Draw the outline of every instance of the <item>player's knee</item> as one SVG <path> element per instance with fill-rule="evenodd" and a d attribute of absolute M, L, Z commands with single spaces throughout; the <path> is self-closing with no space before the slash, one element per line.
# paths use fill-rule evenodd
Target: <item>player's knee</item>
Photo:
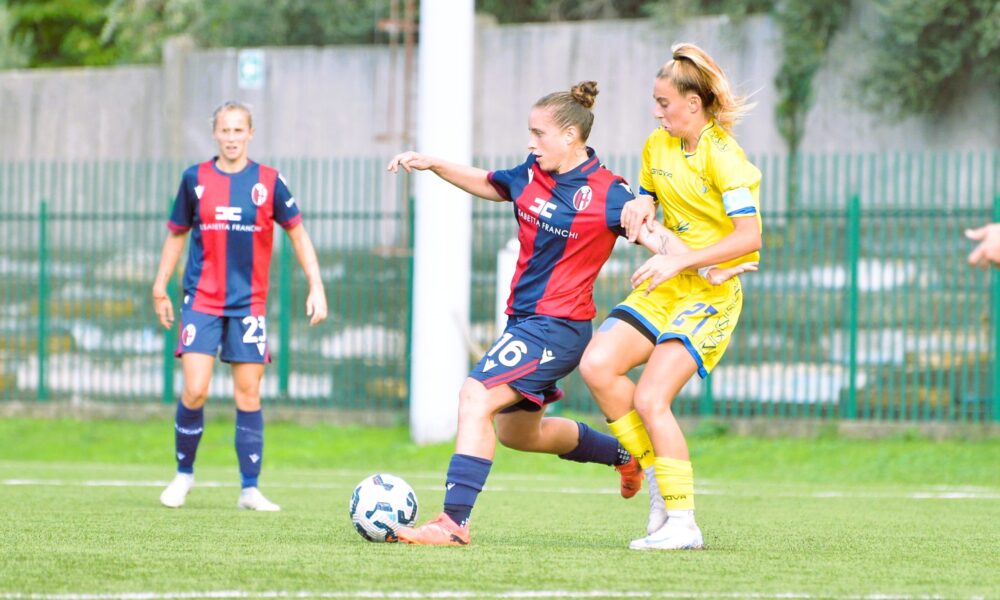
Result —
<path fill-rule="evenodd" d="M 587 348 L 580 360 L 580 375 L 590 389 L 602 389 L 611 385 L 617 375 L 614 366 L 614 357 L 604 348 L 595 346 Z"/>
<path fill-rule="evenodd" d="M 607 362 L 602 359 L 602 351 L 598 348 L 588 347 L 583 356 L 579 365 L 579 370 L 583 379 L 588 386 L 592 388 L 598 388 L 606 385 L 611 375 L 606 368 Z"/>
<path fill-rule="evenodd" d="M 182 402 L 186 408 L 193 410 L 197 410 L 203 407 L 207 400 L 208 396 L 208 385 L 191 385 L 186 382 L 182 394 Z"/>
<path fill-rule="evenodd" d="M 654 390 L 640 387 L 636 388 L 633 398 L 634 404 L 634 408 L 644 422 L 648 422 L 649 419 L 655 419 L 658 413 L 665 409 L 669 411 L 669 405 L 667 405 L 661 395 Z"/>
<path fill-rule="evenodd" d="M 460 421 L 488 418 L 492 418 L 492 414 L 490 414 L 483 395 L 468 386 L 464 386 L 459 394 L 459 399 L 458 416 Z"/>

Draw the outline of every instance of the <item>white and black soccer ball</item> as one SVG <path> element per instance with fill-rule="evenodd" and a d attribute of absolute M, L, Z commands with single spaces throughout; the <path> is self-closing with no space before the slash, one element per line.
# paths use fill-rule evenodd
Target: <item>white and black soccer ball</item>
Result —
<path fill-rule="evenodd" d="M 355 528 L 362 537 L 371 542 L 397 542 L 396 530 L 399 525 L 412 526 L 417 518 L 418 505 L 415 493 L 410 485 L 401 478 L 390 474 L 374 474 L 361 481 L 355 488 L 350 501 L 350 515 Z"/>

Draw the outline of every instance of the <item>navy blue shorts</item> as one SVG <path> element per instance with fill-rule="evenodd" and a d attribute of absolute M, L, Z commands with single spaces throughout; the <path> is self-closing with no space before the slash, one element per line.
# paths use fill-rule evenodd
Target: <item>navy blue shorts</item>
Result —
<path fill-rule="evenodd" d="M 577 367 L 592 334 L 592 325 L 590 321 L 577 321 L 539 315 L 525 316 L 509 316 L 505 330 L 492 347 L 473 369 L 469 376 L 481 382 L 487 389 L 506 384 L 526 398 L 501 412 L 523 410 L 536 411 L 546 404 L 561 399 L 562 393 L 556 385 L 559 380 L 569 374 Z"/>
<path fill-rule="evenodd" d="M 182 308 L 180 334 L 175 352 L 176 357 L 189 352 L 219 356 L 222 361 L 230 363 L 270 363 L 271 359 L 267 345 L 266 324 L 266 316 L 225 317 L 207 314 L 186 308 Z"/>

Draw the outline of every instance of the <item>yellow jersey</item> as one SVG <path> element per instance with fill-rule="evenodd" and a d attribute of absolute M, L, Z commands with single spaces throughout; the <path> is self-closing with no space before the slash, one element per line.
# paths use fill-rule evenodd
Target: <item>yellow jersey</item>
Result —
<path fill-rule="evenodd" d="M 675 232 L 691 249 L 699 249 L 716 243 L 734 230 L 733 218 L 754 217 L 761 227 L 759 200 L 760 171 L 748 161 L 745 154 L 733 137 L 712 120 L 702 129 L 696 151 L 689 154 L 684 151 L 682 140 L 659 128 L 648 137 L 643 150 L 640 178 L 640 194 L 653 195 L 664 212 L 663 225 Z M 754 252 L 717 265 L 725 267 L 759 259 L 759 252 Z"/>

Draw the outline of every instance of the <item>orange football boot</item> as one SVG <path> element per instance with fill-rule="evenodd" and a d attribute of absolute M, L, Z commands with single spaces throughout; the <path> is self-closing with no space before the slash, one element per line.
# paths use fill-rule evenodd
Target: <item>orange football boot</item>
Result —
<path fill-rule="evenodd" d="M 403 526 L 397 528 L 396 533 L 399 541 L 407 544 L 444 546 L 464 546 L 470 544 L 470 535 L 468 526 L 458 526 L 446 513 L 442 512 L 437 518 L 418 527 L 414 528 Z"/>
<path fill-rule="evenodd" d="M 629 462 L 622 465 L 616 465 L 615 468 L 620 474 L 620 493 L 623 498 L 631 498 L 641 490 L 643 478 L 643 471 L 639 463 L 635 457 L 632 457 Z"/>

